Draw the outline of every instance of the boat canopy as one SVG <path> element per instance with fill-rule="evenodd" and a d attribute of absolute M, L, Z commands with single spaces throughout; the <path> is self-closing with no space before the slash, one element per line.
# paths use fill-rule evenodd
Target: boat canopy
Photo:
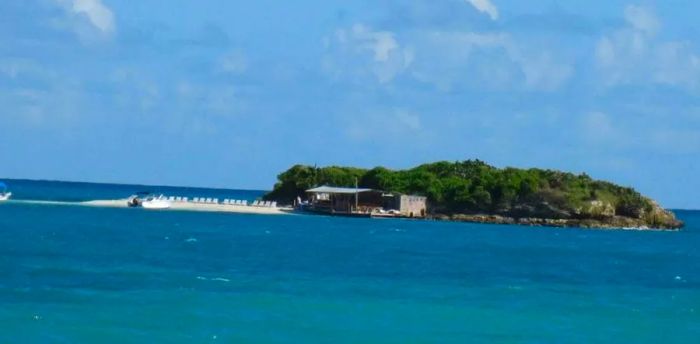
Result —
<path fill-rule="evenodd" d="M 5 190 L 7 189 L 7 185 L 3 182 L 0 181 L 0 190 L 4 191 Z"/>

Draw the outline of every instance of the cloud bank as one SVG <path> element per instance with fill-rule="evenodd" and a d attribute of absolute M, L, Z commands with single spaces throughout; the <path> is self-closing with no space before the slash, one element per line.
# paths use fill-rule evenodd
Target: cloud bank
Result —
<path fill-rule="evenodd" d="M 406 69 L 413 62 L 413 53 L 411 49 L 400 45 L 393 32 L 375 30 L 358 22 L 349 29 L 338 29 L 333 36 L 326 39 L 325 45 L 329 52 L 323 62 L 323 67 L 326 72 L 337 77 L 345 77 L 355 75 L 371 74 L 381 83 L 386 83 L 392 80 Z"/>

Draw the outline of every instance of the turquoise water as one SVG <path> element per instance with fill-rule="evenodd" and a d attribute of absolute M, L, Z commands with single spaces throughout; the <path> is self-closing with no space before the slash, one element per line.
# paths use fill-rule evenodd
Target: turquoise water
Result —
<path fill-rule="evenodd" d="M 262 193 L 254 191 L 188 189 L 45 182 L 9 181 L 17 200 L 0 205 L 0 343 L 146 342 L 151 343 L 310 343 L 421 343 L 425 342 L 574 343 L 606 342 L 698 343 L 700 329 L 700 211 L 678 211 L 687 226 L 682 232 L 597 231 L 402 220 L 347 219 L 316 216 L 270 216 L 97 208 L 23 202 L 28 199 L 68 201 L 124 197 L 143 188 L 178 195 L 253 199 Z"/>

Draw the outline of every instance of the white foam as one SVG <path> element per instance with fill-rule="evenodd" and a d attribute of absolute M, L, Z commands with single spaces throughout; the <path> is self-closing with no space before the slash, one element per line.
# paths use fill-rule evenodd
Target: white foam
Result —
<path fill-rule="evenodd" d="M 33 204 L 42 205 L 79 205 L 79 203 L 73 202 L 58 201 L 30 200 L 10 200 L 10 202 L 15 203 Z"/>
<path fill-rule="evenodd" d="M 201 276 L 197 276 L 196 279 L 199 280 L 207 281 L 207 280 L 211 281 L 224 282 L 230 282 L 230 279 L 220 277 L 208 278 Z"/>
<path fill-rule="evenodd" d="M 73 206 L 80 206 L 103 207 L 116 207 L 123 208 L 127 207 L 127 200 L 104 200 L 82 201 L 63 201 L 41 200 L 11 200 L 11 202 L 16 203 L 30 204 L 41 205 L 50 205 Z"/>

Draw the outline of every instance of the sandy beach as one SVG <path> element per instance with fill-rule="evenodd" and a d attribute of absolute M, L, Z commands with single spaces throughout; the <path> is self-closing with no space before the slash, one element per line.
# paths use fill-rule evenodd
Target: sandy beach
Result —
<path fill-rule="evenodd" d="M 160 211 L 178 210 L 183 211 L 223 212 L 232 213 L 262 214 L 271 215 L 282 215 L 291 214 L 293 210 L 292 208 L 280 207 L 262 207 L 238 205 L 220 204 L 211 204 L 188 202 L 171 202 L 171 207 Z M 78 205 L 98 207 L 107 207 L 128 208 L 126 199 L 120 199 L 116 200 L 95 200 L 76 203 Z"/>

